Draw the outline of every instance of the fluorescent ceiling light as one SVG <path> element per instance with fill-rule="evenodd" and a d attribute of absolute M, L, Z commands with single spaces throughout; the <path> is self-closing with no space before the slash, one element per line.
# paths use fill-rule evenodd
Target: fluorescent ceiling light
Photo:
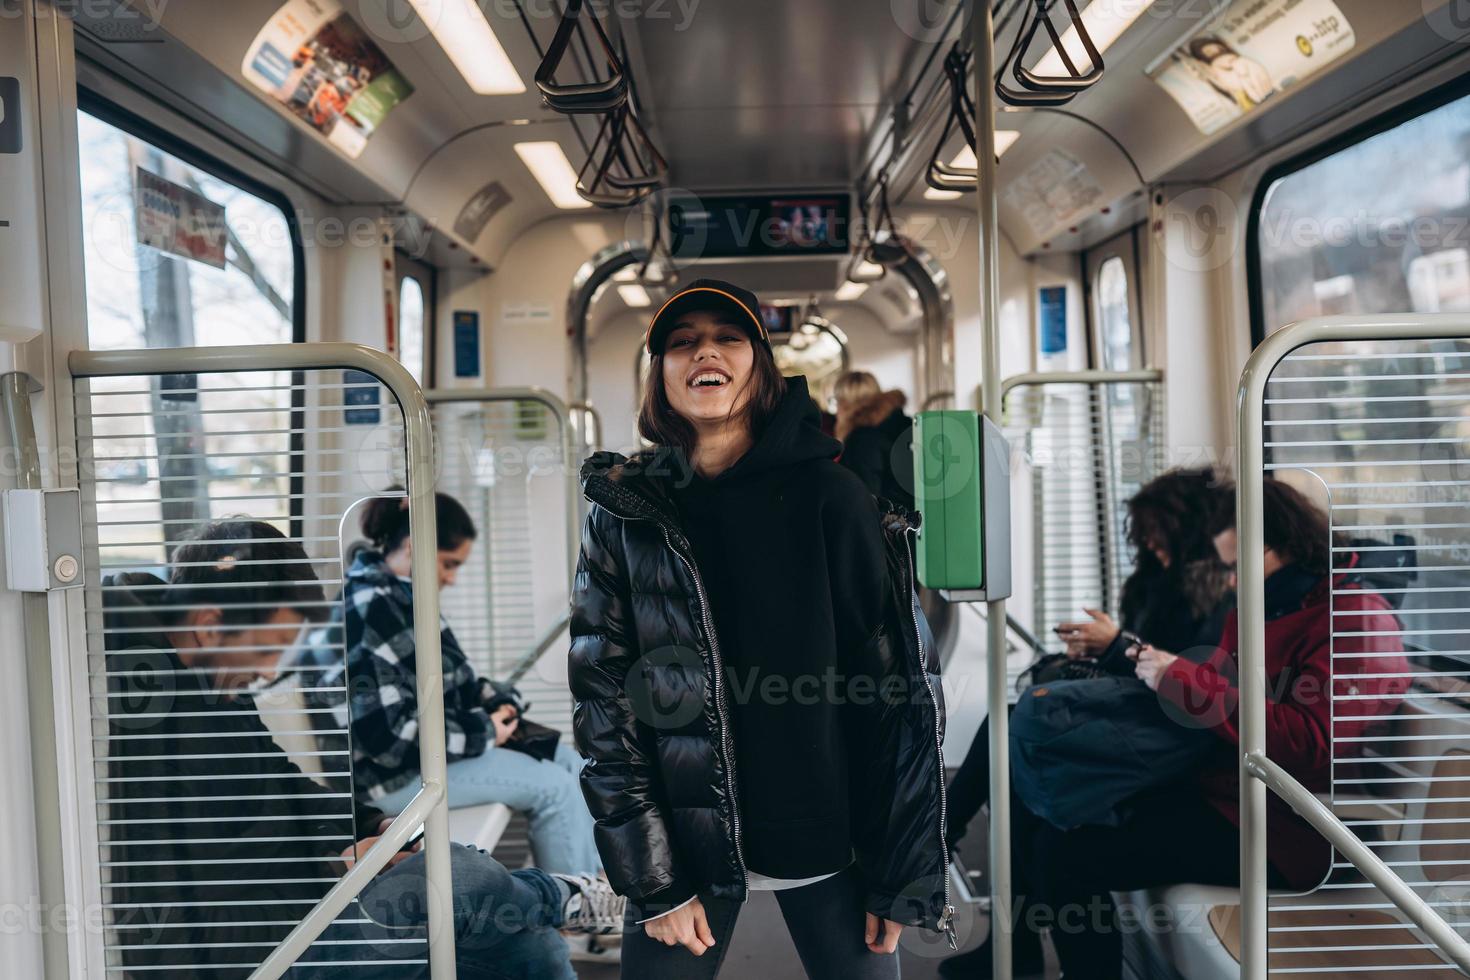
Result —
<path fill-rule="evenodd" d="M 883 267 L 876 263 L 866 260 L 859 263 L 853 273 L 858 280 L 874 280 L 883 278 L 885 271 Z"/>
<path fill-rule="evenodd" d="M 839 302 L 848 302 L 858 300 L 867 290 L 870 284 L 849 282 L 844 283 L 834 294 L 834 299 Z"/>
<path fill-rule="evenodd" d="M 643 286 L 634 283 L 621 285 L 617 287 L 619 295 L 627 306 L 635 308 L 642 308 L 651 306 L 651 299 Z"/>
<path fill-rule="evenodd" d="M 1021 134 L 1017 131 L 1003 130 L 996 130 L 995 135 L 995 144 L 997 157 L 1003 156 L 1019 139 Z M 978 162 L 975 152 L 966 144 L 950 163 L 951 167 L 956 169 L 973 170 L 977 168 Z"/>
<path fill-rule="evenodd" d="M 956 191 L 946 190 L 930 187 L 925 190 L 924 198 L 933 201 L 945 201 L 957 199 L 963 196 L 962 192 Z"/>
<path fill-rule="evenodd" d="M 409 0 L 411 5 L 473 91 L 482 95 L 504 95 L 525 93 L 526 88 L 476 0 Z"/>
<path fill-rule="evenodd" d="M 555 141 L 537 141 L 515 144 L 515 150 L 551 200 L 560 209 L 584 209 L 593 206 L 576 193 L 577 175 L 561 146 Z"/>
<path fill-rule="evenodd" d="M 617 271 L 612 277 L 614 281 L 621 282 L 636 282 L 638 266 L 634 263 L 625 266 Z"/>
<path fill-rule="evenodd" d="M 1081 20 L 1099 52 L 1105 52 L 1156 0 L 1093 0 L 1081 14 Z M 1087 72 L 1091 66 L 1075 23 L 1062 36 L 1062 46 L 1080 71 Z M 1064 77 L 1069 75 L 1058 50 L 1054 47 L 1038 62 L 1033 71 L 1041 77 Z"/>

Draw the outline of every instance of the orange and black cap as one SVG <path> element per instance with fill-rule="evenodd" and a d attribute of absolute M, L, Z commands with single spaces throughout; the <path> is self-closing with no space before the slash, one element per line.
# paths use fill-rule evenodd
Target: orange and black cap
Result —
<path fill-rule="evenodd" d="M 753 292 L 728 282 L 712 279 L 701 279 L 693 282 L 670 298 L 652 318 L 645 337 L 645 346 L 650 354 L 661 353 L 667 334 L 678 324 L 680 316 L 693 311 L 721 311 L 731 314 L 732 320 L 746 329 L 753 342 L 760 342 L 769 351 L 771 347 L 769 336 L 762 317 L 759 300 Z"/>

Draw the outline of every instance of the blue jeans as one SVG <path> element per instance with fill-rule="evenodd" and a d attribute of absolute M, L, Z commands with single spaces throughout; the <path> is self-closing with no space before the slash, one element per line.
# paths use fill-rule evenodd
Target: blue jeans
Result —
<path fill-rule="evenodd" d="M 567 946 L 557 930 L 562 923 L 567 888 L 539 869 L 510 871 L 479 849 L 453 844 L 451 853 L 457 976 L 463 980 L 575 980 Z M 404 962 L 426 957 L 427 901 L 423 854 L 418 854 L 379 875 L 286 974 L 292 980 L 340 980 L 345 976 L 375 980 L 414 980 L 428 976 L 427 967 Z"/>
<path fill-rule="evenodd" d="M 541 761 L 515 750 L 491 746 L 480 756 L 453 761 L 447 766 L 449 807 L 454 808 L 500 803 L 526 815 L 530 825 L 530 840 L 536 865 L 549 872 L 569 874 L 595 874 L 603 868 L 593 837 L 594 822 L 579 785 L 579 772 L 586 762 L 566 744 L 558 745 L 554 762 Z M 414 782 L 372 802 L 375 807 L 394 815 L 408 805 L 422 784 Z"/>

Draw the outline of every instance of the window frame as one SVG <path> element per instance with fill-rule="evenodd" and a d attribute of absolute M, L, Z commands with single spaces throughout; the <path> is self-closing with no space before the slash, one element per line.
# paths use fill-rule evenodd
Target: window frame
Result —
<path fill-rule="evenodd" d="M 1251 351 L 1259 346 L 1266 336 L 1260 235 L 1265 205 L 1272 189 L 1282 180 L 1340 153 L 1450 104 L 1470 96 L 1470 76 L 1464 76 L 1399 104 L 1340 134 L 1271 166 L 1264 172 L 1254 188 L 1246 224 L 1246 269 Z"/>
<path fill-rule="evenodd" d="M 286 222 L 291 245 L 293 264 L 291 312 L 291 342 L 298 345 L 307 341 L 306 293 L 307 267 L 304 243 L 296 210 L 289 196 L 280 189 L 253 178 L 136 113 L 125 108 L 84 86 L 77 85 L 76 113 L 85 113 L 127 134 L 144 141 L 194 167 L 255 196 L 280 210 Z M 305 444 L 303 435 L 306 409 L 303 373 L 295 370 L 292 374 L 291 409 L 291 476 L 289 480 L 291 535 L 299 537 L 302 532 L 305 486 Z"/>

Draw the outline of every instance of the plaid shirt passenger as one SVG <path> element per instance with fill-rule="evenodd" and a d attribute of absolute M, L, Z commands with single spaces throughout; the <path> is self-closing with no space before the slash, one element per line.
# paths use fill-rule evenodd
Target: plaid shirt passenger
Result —
<path fill-rule="evenodd" d="M 314 702 L 332 708 L 338 727 L 350 726 L 355 789 L 358 799 L 375 800 L 419 779 L 416 664 L 411 583 L 394 575 L 377 551 L 361 551 L 348 572 L 341 605 L 333 610 L 333 623 L 317 633 L 315 660 L 338 664 L 321 676 L 320 688 L 346 688 L 350 694 L 315 695 Z M 448 760 L 481 756 L 493 742 L 493 725 L 484 707 L 485 698 L 494 693 L 490 684 L 477 676 L 448 625 L 441 617 L 441 639 Z M 347 682 L 333 647 L 345 630 Z"/>

